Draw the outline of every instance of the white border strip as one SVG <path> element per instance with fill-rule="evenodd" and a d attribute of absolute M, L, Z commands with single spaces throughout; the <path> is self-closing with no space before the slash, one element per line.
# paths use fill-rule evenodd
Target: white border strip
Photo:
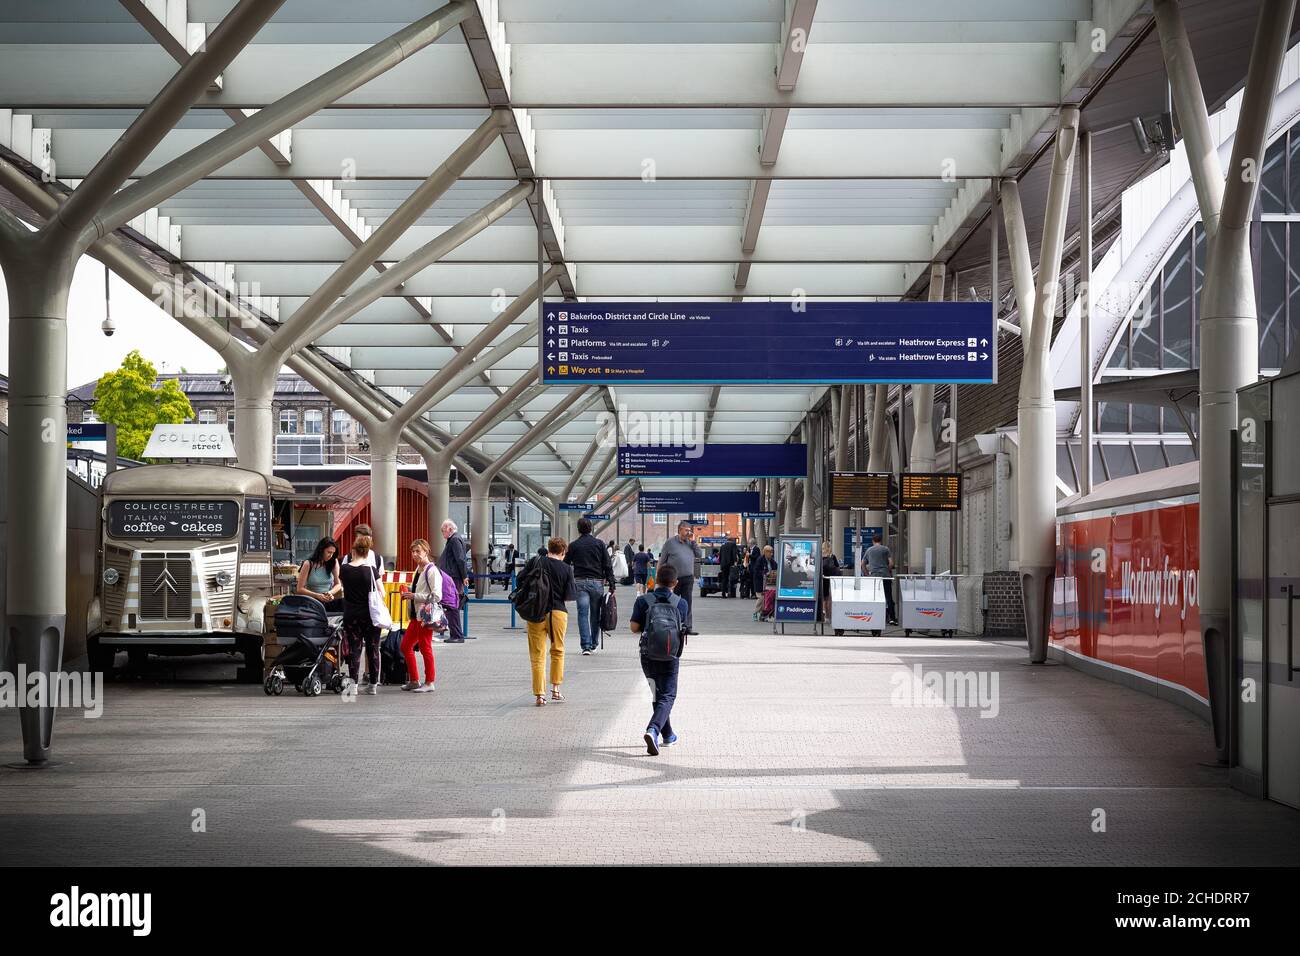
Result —
<path fill-rule="evenodd" d="M 1057 645 L 1053 648 L 1060 653 L 1089 663 L 1137 677 L 1145 681 L 1153 683 L 1184 694 L 1209 707 L 1208 699 L 1191 690 L 1183 685 L 1161 678 L 1153 676 L 1141 671 L 1095 658 L 1061 646 Z"/>
<path fill-rule="evenodd" d="M 1194 493 L 1142 502 L 1105 506 L 1090 510 L 1057 515 L 1058 524 L 1076 520 L 1089 520 L 1102 517 L 1112 517 L 1177 506 L 1192 504 L 1199 504 L 1199 494 Z"/>

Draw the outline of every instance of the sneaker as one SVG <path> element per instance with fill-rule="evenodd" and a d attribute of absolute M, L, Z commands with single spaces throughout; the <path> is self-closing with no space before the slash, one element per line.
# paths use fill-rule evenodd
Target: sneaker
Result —
<path fill-rule="evenodd" d="M 435 686 L 434 682 L 429 682 L 417 686 L 414 690 L 415 693 L 427 693 L 435 691 Z"/>
<path fill-rule="evenodd" d="M 409 681 L 401 686 L 401 691 L 416 691 L 421 685 L 419 681 Z"/>
<path fill-rule="evenodd" d="M 657 730 L 653 728 L 649 728 L 643 736 L 648 754 L 654 756 L 658 756 L 660 751 L 659 742 L 659 734 Z"/>
<path fill-rule="evenodd" d="M 699 632 L 692 629 L 688 629 L 687 633 L 689 637 L 690 636 L 698 636 Z"/>
<path fill-rule="evenodd" d="M 582 656 L 590 656 L 592 652 L 588 649 L 583 649 L 581 652 Z"/>
<path fill-rule="evenodd" d="M 452 644 L 458 644 L 465 643 L 465 638 L 447 638 L 443 643 Z"/>
<path fill-rule="evenodd" d="M 368 695 L 373 696 L 378 694 L 378 684 L 371 683 L 373 684 L 367 684 L 364 691 Z"/>
<path fill-rule="evenodd" d="M 661 741 L 661 746 L 664 747 L 674 745 L 678 740 L 678 736 L 674 733 L 669 735 Z"/>

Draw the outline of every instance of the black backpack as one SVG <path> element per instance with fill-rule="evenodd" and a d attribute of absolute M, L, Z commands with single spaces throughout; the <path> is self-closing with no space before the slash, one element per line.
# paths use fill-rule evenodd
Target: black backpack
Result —
<path fill-rule="evenodd" d="M 531 623 L 539 623 L 545 620 L 551 608 L 551 577 L 543 562 L 552 559 L 536 556 L 527 563 L 517 579 L 516 586 L 509 599 L 520 617 Z"/>
<path fill-rule="evenodd" d="M 640 642 L 640 654 L 651 661 L 669 661 L 680 657 L 683 651 L 685 639 L 684 629 L 672 595 L 666 596 L 653 594 L 654 600 L 648 602 L 645 624 Z"/>

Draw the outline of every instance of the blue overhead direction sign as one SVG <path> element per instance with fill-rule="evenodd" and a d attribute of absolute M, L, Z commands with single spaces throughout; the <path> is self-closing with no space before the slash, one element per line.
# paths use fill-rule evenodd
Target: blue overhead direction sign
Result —
<path fill-rule="evenodd" d="M 798 304 L 789 302 L 657 302 L 551 303 L 545 310 L 546 324 L 538 338 L 543 384 L 694 384 L 989 383 L 996 382 L 996 336 L 992 304 L 985 302 L 861 302 L 817 301 Z M 709 378 L 697 377 L 704 368 Z"/>
<path fill-rule="evenodd" d="M 758 492 L 701 491 L 657 492 L 643 489 L 638 497 L 638 513 L 692 514 L 734 514 L 756 511 L 759 505 Z"/>
<path fill-rule="evenodd" d="M 617 459 L 618 477 L 803 478 L 807 472 L 807 445 L 795 443 L 700 443 L 693 445 L 619 445 Z"/>
<path fill-rule="evenodd" d="M 573 511 L 590 512 L 595 506 L 596 502 L 563 502 L 559 504 L 559 511 Z"/>
<path fill-rule="evenodd" d="M 606 521 L 610 520 L 610 514 L 604 513 L 588 513 L 583 516 L 591 521 Z"/>

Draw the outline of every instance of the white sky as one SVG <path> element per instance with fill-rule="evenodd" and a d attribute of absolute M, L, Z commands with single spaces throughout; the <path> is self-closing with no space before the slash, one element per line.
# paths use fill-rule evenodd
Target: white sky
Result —
<path fill-rule="evenodd" d="M 107 338 L 100 329 L 105 315 L 104 267 L 90 256 L 83 256 L 75 272 L 68 309 L 68 389 L 97 379 L 105 372 L 118 368 L 127 353 L 136 348 L 162 372 L 178 372 L 183 365 L 190 372 L 215 371 L 224 364 L 219 355 L 179 325 L 174 319 L 116 276 L 111 276 L 110 289 L 112 314 L 117 327 L 115 335 Z M 8 375 L 13 358 L 9 353 L 9 323 L 8 298 L 3 275 L 0 273 L 0 371 Z"/>

